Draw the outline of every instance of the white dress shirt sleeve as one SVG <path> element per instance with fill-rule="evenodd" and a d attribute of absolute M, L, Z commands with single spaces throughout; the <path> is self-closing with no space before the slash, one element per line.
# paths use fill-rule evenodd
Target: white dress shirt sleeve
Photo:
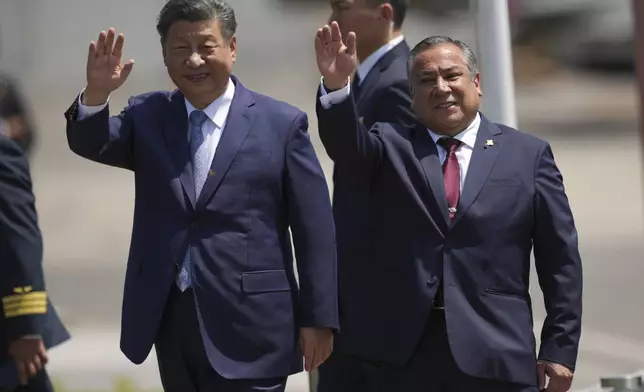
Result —
<path fill-rule="evenodd" d="M 319 99 L 321 104 L 324 109 L 329 109 L 332 105 L 340 103 L 350 96 L 350 88 L 351 82 L 350 78 L 349 78 L 346 86 L 339 90 L 334 91 L 329 93 L 325 90 L 322 76 L 320 83 L 320 89 L 321 95 Z"/>
<path fill-rule="evenodd" d="M 81 121 L 91 116 L 100 112 L 106 107 L 109 102 L 109 97 L 105 104 L 95 106 L 87 106 L 83 104 L 81 97 L 85 90 L 84 88 L 78 96 L 78 108 L 77 121 Z"/>

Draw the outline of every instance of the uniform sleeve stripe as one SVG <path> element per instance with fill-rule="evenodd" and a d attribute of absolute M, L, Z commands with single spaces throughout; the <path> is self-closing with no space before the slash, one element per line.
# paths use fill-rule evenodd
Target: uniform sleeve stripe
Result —
<path fill-rule="evenodd" d="M 39 306 L 45 306 L 47 305 L 47 301 L 43 299 L 32 299 L 28 300 L 25 300 L 4 305 L 3 307 L 5 311 L 6 312 L 13 311 L 22 308 L 26 307 Z"/>
<path fill-rule="evenodd" d="M 47 305 L 42 305 L 40 306 L 33 306 L 23 307 L 16 310 L 10 311 L 5 310 L 4 314 L 6 319 L 22 316 L 30 315 L 47 314 Z"/>
<path fill-rule="evenodd" d="M 36 292 L 30 292 L 23 294 L 19 294 L 3 297 L 2 301 L 4 312 L 4 318 L 6 319 L 21 316 L 43 314 L 47 313 L 47 293 L 43 291 Z"/>
<path fill-rule="evenodd" d="M 37 291 L 35 292 L 31 292 L 24 294 L 18 294 L 7 296 L 2 298 L 2 302 L 4 306 L 16 303 L 20 303 L 23 301 L 31 301 L 36 300 L 47 301 L 47 293 L 43 291 Z"/>

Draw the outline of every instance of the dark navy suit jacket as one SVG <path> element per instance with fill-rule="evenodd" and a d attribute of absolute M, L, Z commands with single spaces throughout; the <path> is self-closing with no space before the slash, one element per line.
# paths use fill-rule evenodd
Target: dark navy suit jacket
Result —
<path fill-rule="evenodd" d="M 369 131 L 359 123 L 353 99 L 346 99 L 326 110 L 318 104 L 319 129 L 322 140 L 331 159 L 352 171 L 354 181 L 368 184 L 370 192 L 367 234 L 369 241 L 364 256 L 342 265 L 342 282 L 351 282 L 340 290 L 341 324 L 338 345 L 348 352 L 370 360 L 403 364 L 410 358 L 426 326 L 434 297 L 443 279 L 448 339 L 456 362 L 461 370 L 473 376 L 536 385 L 536 352 L 529 292 L 530 255 L 534 247 L 536 266 L 547 312 L 538 358 L 575 368 L 581 329 L 582 293 L 582 267 L 577 245 L 577 234 L 561 176 L 548 143 L 508 127 L 492 123 L 483 117 L 455 219 L 450 223 L 438 151 L 426 128 L 378 123 Z"/>
<path fill-rule="evenodd" d="M 361 123 L 367 128 L 378 122 L 404 124 L 411 125 L 417 121 L 411 110 L 411 102 L 406 61 L 410 51 L 406 41 L 402 41 L 378 60 L 361 83 L 359 96 L 355 96 L 356 108 Z M 333 208 L 337 237 L 339 284 L 340 292 L 353 284 L 347 279 L 350 275 L 343 272 L 345 268 L 351 268 L 353 260 L 366 257 L 369 244 L 368 229 L 370 202 L 370 185 L 368 181 L 355 181 L 355 174 L 350 167 L 345 169 L 342 161 L 336 160 L 334 164 L 333 181 Z M 338 350 L 342 350 L 341 345 L 336 345 Z"/>
<path fill-rule="evenodd" d="M 356 98 L 356 106 L 359 117 L 363 125 L 368 128 L 379 122 L 388 122 L 409 125 L 415 124 L 416 120 L 411 108 L 411 99 L 409 87 L 407 67 L 407 60 L 410 50 L 406 41 L 402 41 L 379 59 L 367 75 L 360 85 L 360 94 Z"/>
<path fill-rule="evenodd" d="M 136 197 L 133 228 L 123 302 L 121 349 L 136 364 L 145 360 L 155 339 L 168 294 L 189 243 L 197 247 L 194 292 L 205 350 L 215 370 L 225 378 L 272 378 L 302 371 L 302 357 L 297 345 L 299 327 L 338 327 L 335 236 L 327 184 L 307 132 L 308 122 L 306 114 L 291 106 L 248 90 L 234 77 L 236 89 L 224 130 L 206 182 L 199 198 L 195 197 L 187 139 L 188 123 L 184 97 L 179 91 L 149 93 L 131 98 L 127 107 L 117 116 L 109 118 L 107 109 L 82 121 L 77 121 L 77 103 L 66 112 L 68 142 L 74 153 L 94 161 L 131 170 L 135 176 Z M 293 237 L 299 277 L 299 291 L 294 272 L 289 227 Z"/>

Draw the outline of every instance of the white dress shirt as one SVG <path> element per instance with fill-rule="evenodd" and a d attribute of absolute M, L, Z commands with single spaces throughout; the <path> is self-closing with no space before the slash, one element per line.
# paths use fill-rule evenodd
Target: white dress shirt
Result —
<path fill-rule="evenodd" d="M 455 154 L 459 164 L 460 174 L 460 189 L 462 193 L 466 178 L 474 147 L 478 133 L 481 121 L 479 112 L 475 118 L 466 129 L 457 134 L 453 138 L 461 141 L 462 143 L 456 150 Z M 428 131 L 436 146 L 441 164 L 443 164 L 447 156 L 447 151 L 437 143 L 440 138 L 445 137 L 430 130 Z"/>
<path fill-rule="evenodd" d="M 235 88 L 233 81 L 229 79 L 226 91 L 218 98 L 203 110 L 204 112 L 211 121 L 205 121 L 202 126 L 203 138 L 208 150 L 208 159 L 210 163 L 214 158 L 216 150 L 222 134 L 234 94 Z M 107 103 L 97 106 L 87 106 L 82 104 L 81 100 L 82 92 L 78 103 L 78 120 L 82 120 L 101 111 L 106 107 Z M 188 100 L 184 98 L 188 117 L 192 111 L 197 110 Z M 189 132 L 186 131 L 186 136 L 189 140 Z"/>
<path fill-rule="evenodd" d="M 469 126 L 454 137 L 462 142 L 456 151 L 456 156 L 459 163 L 460 173 L 460 187 L 462 192 L 473 150 L 478 133 L 481 121 L 480 114 L 478 112 L 476 117 Z M 350 96 L 350 82 L 344 88 L 328 93 L 324 90 L 323 83 L 321 83 L 322 94 L 319 99 L 324 109 L 329 109 L 332 105 L 340 103 Z M 437 148 L 441 164 L 446 160 L 447 153 L 443 147 L 437 144 L 438 139 L 444 137 L 428 129 L 428 131 Z"/>

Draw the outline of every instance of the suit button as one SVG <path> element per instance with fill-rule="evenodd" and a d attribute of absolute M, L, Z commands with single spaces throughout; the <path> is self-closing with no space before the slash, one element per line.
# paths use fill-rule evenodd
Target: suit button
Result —
<path fill-rule="evenodd" d="M 428 281 L 429 285 L 432 285 L 436 283 L 437 279 L 435 276 L 432 276 Z"/>
<path fill-rule="evenodd" d="M 192 228 L 197 228 L 199 227 L 199 223 L 197 222 L 192 222 L 191 225 Z"/>

